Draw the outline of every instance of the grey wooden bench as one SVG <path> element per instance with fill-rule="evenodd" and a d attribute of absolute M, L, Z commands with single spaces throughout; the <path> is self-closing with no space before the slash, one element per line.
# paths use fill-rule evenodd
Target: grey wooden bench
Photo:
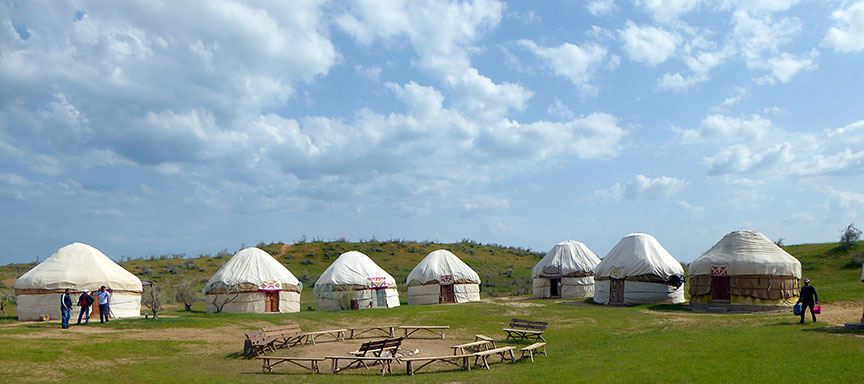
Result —
<path fill-rule="evenodd" d="M 421 369 L 435 362 L 439 362 L 448 363 L 456 366 L 463 370 L 470 371 L 471 366 L 470 362 L 470 358 L 475 356 L 472 354 L 460 354 L 456 355 L 439 356 L 427 357 L 411 357 L 398 359 L 406 364 L 407 375 L 413 375 Z M 423 363 L 415 367 L 414 363 Z"/>
<path fill-rule="evenodd" d="M 326 360 L 325 358 L 307 357 L 291 357 L 269 356 L 259 356 L 255 358 L 262 360 L 262 372 L 266 373 L 268 372 L 272 372 L 272 367 L 284 362 L 290 363 L 311 371 L 312 374 L 320 373 L 318 365 L 318 362 Z M 308 366 L 302 364 L 301 362 L 308 362 Z"/>
<path fill-rule="evenodd" d="M 407 338 L 417 332 L 421 331 L 425 331 L 433 334 L 437 336 L 436 338 L 445 339 L 445 330 L 449 329 L 449 326 L 400 326 L 397 328 L 404 330 L 404 335 L 403 337 Z"/>
<path fill-rule="evenodd" d="M 508 328 L 504 328 L 503 331 L 507 332 L 507 336 L 505 341 L 512 339 L 515 340 L 525 340 L 546 341 L 542 336 L 543 333 L 548 326 L 548 322 L 538 321 L 533 321 L 513 318 Z"/>
<path fill-rule="evenodd" d="M 394 358 L 390 356 L 327 356 L 326 359 L 332 360 L 331 370 L 335 374 L 343 370 L 362 367 L 368 369 L 369 365 L 366 362 L 372 362 L 372 365 L 381 364 L 382 367 L 381 372 L 382 376 L 388 373 L 392 373 L 391 368 L 391 364 Z M 340 360 L 347 360 L 351 362 L 347 365 L 340 368 L 339 363 Z"/>
<path fill-rule="evenodd" d="M 511 362 L 515 362 L 515 356 L 513 350 L 516 348 L 511 346 L 507 346 L 505 347 L 501 347 L 480 352 L 473 353 L 472 355 L 475 356 L 475 360 L 474 364 L 479 366 L 478 362 L 482 360 L 483 365 L 487 370 L 490 369 L 488 363 L 488 357 L 492 355 L 496 354 L 500 355 L 502 361 L 508 360 L 507 355 L 509 352 L 509 359 Z"/>
<path fill-rule="evenodd" d="M 520 358 L 524 358 L 527 352 L 532 363 L 534 362 L 534 354 L 543 354 L 544 356 L 548 356 L 546 350 L 546 342 L 538 342 L 522 348 L 520 350 L 521 354 Z"/>
<path fill-rule="evenodd" d="M 490 349 L 494 349 L 493 342 L 485 340 L 481 340 L 473 342 L 466 343 L 454 346 L 451 346 L 455 355 L 464 354 L 465 350 L 469 350 L 469 353 L 484 351 Z"/>

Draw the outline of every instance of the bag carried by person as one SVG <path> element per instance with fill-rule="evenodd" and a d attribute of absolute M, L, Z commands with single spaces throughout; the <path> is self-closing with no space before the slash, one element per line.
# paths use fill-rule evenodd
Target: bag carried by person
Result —
<path fill-rule="evenodd" d="M 793 308 L 793 314 L 796 315 L 800 315 L 801 313 L 802 308 L 800 303 L 796 304 L 795 304 Z M 815 308 L 814 309 L 815 311 Z"/>
<path fill-rule="evenodd" d="M 813 308 L 813 313 L 816 314 L 821 314 L 821 305 L 815 305 Z"/>

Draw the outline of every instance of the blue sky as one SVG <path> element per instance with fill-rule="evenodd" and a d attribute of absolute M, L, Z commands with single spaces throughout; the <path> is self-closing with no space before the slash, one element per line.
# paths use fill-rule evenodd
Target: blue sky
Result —
<path fill-rule="evenodd" d="M 628 232 L 652 233 L 680 262 L 693 260 L 731 230 L 752 229 L 789 243 L 835 241 L 846 224 L 864 221 L 864 1 L 697 0 L 493 1 L 430 1 L 262 2 L 5 2 L 0 18 L 0 263 L 43 260 L 59 247 L 75 241 L 89 243 L 114 258 L 176 252 L 194 255 L 270 241 L 292 242 L 301 238 L 409 239 L 451 242 L 466 239 L 546 250 L 559 240 L 583 241 L 602 258 Z"/>

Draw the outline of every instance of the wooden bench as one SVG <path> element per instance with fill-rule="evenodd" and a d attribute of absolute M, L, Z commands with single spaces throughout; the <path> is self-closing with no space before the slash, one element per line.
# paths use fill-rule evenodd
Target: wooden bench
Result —
<path fill-rule="evenodd" d="M 398 326 L 369 326 L 367 327 L 358 327 L 346 328 L 349 332 L 348 338 L 353 340 L 363 334 L 372 332 L 377 331 L 383 332 L 385 337 L 391 338 L 395 338 L 395 330 Z"/>
<path fill-rule="evenodd" d="M 348 353 L 354 356 L 367 356 L 370 354 L 376 357 L 381 357 L 386 350 L 391 356 L 394 356 L 400 347 L 404 338 L 402 337 L 397 338 L 390 338 L 366 342 L 362 344 L 358 350 L 353 352 Z"/>
<path fill-rule="evenodd" d="M 400 326 L 397 328 L 404 330 L 404 335 L 403 337 L 407 338 L 417 332 L 422 331 L 426 331 L 435 335 L 436 335 L 436 338 L 445 339 L 445 330 L 449 328 L 449 326 Z"/>
<path fill-rule="evenodd" d="M 539 343 L 534 343 L 530 345 L 520 349 L 521 353 L 520 358 L 524 358 L 525 354 L 528 354 L 532 363 L 534 362 L 534 355 L 535 353 L 539 354 L 543 354 L 544 356 L 548 356 L 546 350 L 546 342 L 537 342 Z"/>
<path fill-rule="evenodd" d="M 488 363 L 488 357 L 491 355 L 497 354 L 501 356 L 501 361 L 506 361 L 508 352 L 510 357 L 509 359 L 511 362 L 515 362 L 515 356 L 513 350 L 516 348 L 511 346 L 507 346 L 488 350 L 487 351 L 477 352 L 471 355 L 475 356 L 475 360 L 474 364 L 478 366 L 478 361 L 482 360 L 483 364 L 482 364 L 487 370 L 490 369 Z"/>
<path fill-rule="evenodd" d="M 509 328 L 504 328 L 503 331 L 507 332 L 507 337 L 505 341 L 509 340 L 511 337 L 515 340 L 527 340 L 546 341 L 542 336 L 542 334 L 545 330 L 549 322 L 523 320 L 514 318 L 509 325 Z"/>
<path fill-rule="evenodd" d="M 381 374 L 392 373 L 391 368 L 391 364 L 394 358 L 389 356 L 385 357 L 378 356 L 374 357 L 366 356 L 327 356 L 326 359 L 332 359 L 332 364 L 331 369 L 334 374 L 346 369 L 363 367 L 367 369 L 370 366 L 365 363 L 371 361 L 373 366 L 377 364 L 382 364 Z M 340 368 L 339 365 L 339 360 L 348 360 L 351 362 L 344 367 Z"/>
<path fill-rule="evenodd" d="M 330 336 L 334 338 L 334 341 L 344 341 L 345 337 L 346 329 L 333 329 L 335 330 L 330 330 L 311 332 L 305 332 L 305 340 L 306 344 L 310 344 L 315 345 L 317 338 L 323 336 Z"/>
<path fill-rule="evenodd" d="M 411 357 L 398 359 L 406 364 L 407 375 L 414 375 L 414 373 L 434 362 L 443 362 L 452 364 L 466 371 L 470 371 L 471 365 L 469 361 L 473 354 L 460 354 L 456 355 L 441 356 L 427 357 Z M 415 368 L 414 365 L 415 361 L 417 363 L 424 362 Z"/>
<path fill-rule="evenodd" d="M 494 349 L 493 342 L 484 340 L 481 340 L 473 342 L 457 345 L 452 347 L 454 355 L 464 354 L 466 349 L 468 349 L 470 353 L 485 351 L 490 349 Z"/>
<path fill-rule="evenodd" d="M 246 338 L 244 346 L 244 357 L 250 358 L 256 356 L 262 355 L 269 351 L 274 352 L 275 350 L 275 339 L 266 335 L 261 329 L 245 333 Z"/>
<path fill-rule="evenodd" d="M 493 338 L 479 334 L 475 334 L 474 337 L 475 337 L 475 341 L 479 341 L 484 340 L 482 341 L 487 341 L 491 342 L 493 350 L 495 347 L 495 341 Z"/>
<path fill-rule="evenodd" d="M 262 372 L 266 373 L 268 372 L 272 372 L 272 367 L 278 364 L 285 362 L 291 363 L 300 367 L 310 370 L 312 374 L 320 373 L 318 365 L 319 360 L 324 362 L 325 358 L 308 357 L 290 357 L 268 356 L 259 356 L 255 358 L 262 360 Z M 310 364 L 307 366 L 300 363 L 305 361 Z"/>
<path fill-rule="evenodd" d="M 267 337 L 274 340 L 274 347 L 278 349 L 283 348 L 287 348 L 295 346 L 302 346 L 306 336 L 297 324 L 288 325 L 265 328 L 261 329 Z"/>

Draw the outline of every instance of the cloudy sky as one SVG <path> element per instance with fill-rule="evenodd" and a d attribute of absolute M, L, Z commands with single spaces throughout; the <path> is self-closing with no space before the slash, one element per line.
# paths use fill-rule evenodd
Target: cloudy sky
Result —
<path fill-rule="evenodd" d="M 380 239 L 398 238 L 452 242 L 465 238 L 543 250 L 566 238 L 584 242 L 602 257 L 628 232 L 652 233 L 679 261 L 691 261 L 731 230 L 753 229 L 790 243 L 835 241 L 844 226 L 864 218 L 864 0 L 742 0 L 449 1 L 262 2 L 149 0 L 114 2 L 3 2 L 0 27 L 0 263 L 43 260 L 60 247 L 74 241 L 90 243 L 114 258 L 173 252 L 196 254 L 264 242 L 319 238 Z"/>

